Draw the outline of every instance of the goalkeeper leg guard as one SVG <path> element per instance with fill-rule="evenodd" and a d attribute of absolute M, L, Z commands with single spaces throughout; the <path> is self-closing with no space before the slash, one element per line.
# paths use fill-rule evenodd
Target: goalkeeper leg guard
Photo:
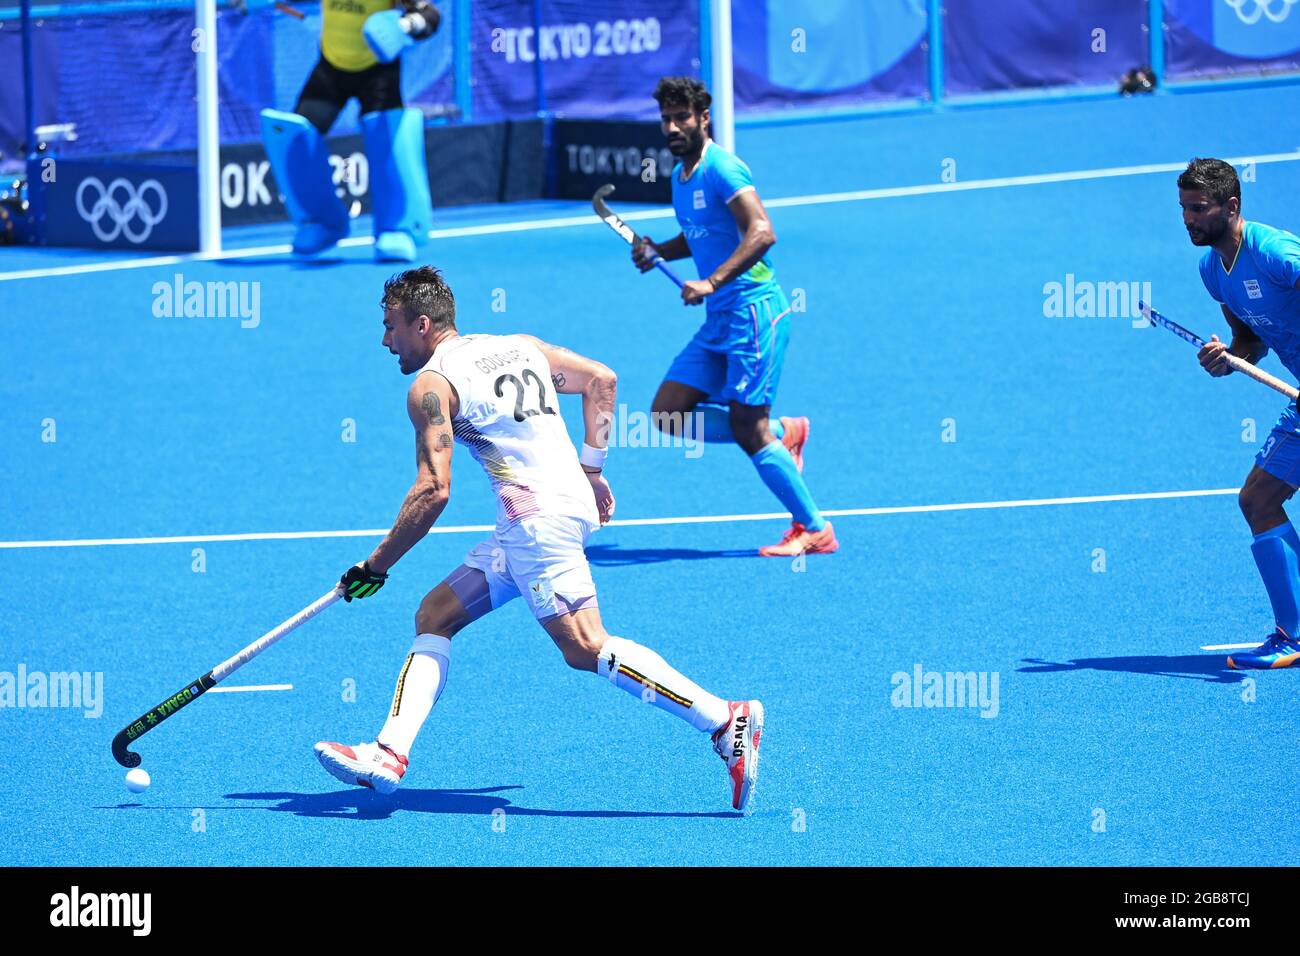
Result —
<path fill-rule="evenodd" d="M 361 119 L 366 152 L 369 160 L 371 199 L 375 236 L 375 257 L 381 261 L 415 261 L 417 246 L 425 242 L 431 225 L 432 209 L 424 150 L 424 130 L 422 114 L 418 110 L 409 108 L 367 113 Z"/>
<path fill-rule="evenodd" d="M 334 190 L 326 143 L 315 127 L 299 114 L 267 109 L 261 113 L 264 145 L 278 186 L 290 216 L 298 227 L 293 242 L 293 252 L 302 255 L 313 255 L 328 248 L 349 234 L 349 222 L 347 212 Z"/>

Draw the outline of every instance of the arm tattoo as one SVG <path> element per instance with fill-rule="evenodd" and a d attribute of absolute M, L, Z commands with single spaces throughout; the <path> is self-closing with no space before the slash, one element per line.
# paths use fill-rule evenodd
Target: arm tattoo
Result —
<path fill-rule="evenodd" d="M 563 373 L 555 372 L 551 377 L 553 384 L 557 390 L 563 388 L 566 382 L 566 378 Z"/>
<path fill-rule="evenodd" d="M 430 425 L 440 425 L 445 424 L 446 420 L 443 414 L 439 397 L 435 392 L 431 391 L 426 393 L 421 402 L 421 406 L 428 420 Z"/>
<path fill-rule="evenodd" d="M 426 468 L 431 478 L 435 484 L 441 483 L 436 460 L 433 451 L 430 447 L 425 432 L 417 434 L 417 466 Z"/>
<path fill-rule="evenodd" d="M 437 440 L 437 448 L 442 449 L 452 448 L 454 444 L 451 434 L 444 432 L 440 433 Z"/>

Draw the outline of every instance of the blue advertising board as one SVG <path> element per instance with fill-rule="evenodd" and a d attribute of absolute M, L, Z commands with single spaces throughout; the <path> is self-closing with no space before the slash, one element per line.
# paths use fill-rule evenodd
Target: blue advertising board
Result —
<path fill-rule="evenodd" d="M 190 251 L 199 249 L 198 182 L 196 167 L 106 160 L 61 159 L 47 156 L 34 158 L 28 163 L 29 191 L 36 241 L 46 245 L 145 250 Z"/>
<path fill-rule="evenodd" d="M 510 0 L 477 0 L 472 7 L 474 117 L 495 118 L 533 113 L 541 106 L 556 113 L 594 118 L 613 117 L 654 118 L 658 113 L 651 93 L 662 75 L 701 75 L 698 0 L 540 0 L 540 26 L 534 4 Z"/>
<path fill-rule="evenodd" d="M 821 106 L 926 95 L 928 79 L 926 39 L 928 20 L 924 0 L 876 0 L 868 5 L 856 0 L 784 0 L 777 2 L 738 3 L 733 6 L 734 82 L 737 110 Z"/>
<path fill-rule="evenodd" d="M 1300 0 L 1165 0 L 1166 68 L 1170 78 L 1190 78 L 1239 73 L 1256 73 L 1300 69 Z"/>

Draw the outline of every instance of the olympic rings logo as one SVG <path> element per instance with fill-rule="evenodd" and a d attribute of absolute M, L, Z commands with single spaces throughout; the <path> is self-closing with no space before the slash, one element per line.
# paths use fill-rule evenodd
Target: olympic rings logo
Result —
<path fill-rule="evenodd" d="M 112 242 L 120 235 L 135 244 L 143 243 L 166 215 L 168 204 L 167 194 L 159 182 L 153 179 L 145 180 L 138 188 L 128 180 L 120 177 L 112 180 L 106 188 L 98 178 L 88 177 L 79 184 L 76 195 L 76 207 L 80 216 L 91 225 L 95 235 L 103 242 Z M 87 208 L 86 196 L 93 189 L 99 197 Z M 145 198 L 151 193 L 157 198 L 152 205 Z M 103 225 L 106 218 L 109 226 Z"/>
<path fill-rule="evenodd" d="M 1241 22 L 1247 25 L 1253 25 L 1266 16 L 1272 23 L 1280 23 L 1286 20 L 1292 8 L 1299 0 L 1253 0 L 1254 5 L 1250 13 L 1245 12 L 1245 7 L 1250 0 L 1224 0 L 1234 11 Z M 1273 12 L 1275 4 L 1278 5 L 1277 12 Z"/>

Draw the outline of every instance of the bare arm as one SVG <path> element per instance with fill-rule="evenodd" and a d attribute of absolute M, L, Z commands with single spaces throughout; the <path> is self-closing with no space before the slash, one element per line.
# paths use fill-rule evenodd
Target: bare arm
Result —
<path fill-rule="evenodd" d="M 729 257 L 705 280 L 711 283 L 715 289 L 745 273 L 764 256 L 776 241 L 775 231 L 755 189 L 748 189 L 729 200 L 728 206 L 742 234 L 741 242 Z"/>
<path fill-rule="evenodd" d="M 586 444 L 598 449 L 606 448 L 614 417 L 614 410 L 617 391 L 617 377 L 613 371 L 601 363 L 559 346 L 549 344 L 531 336 L 522 336 L 536 345 L 550 364 L 552 381 L 559 394 L 582 394 Z"/>
<path fill-rule="evenodd" d="M 1251 329 L 1231 312 L 1226 305 L 1221 305 L 1222 311 L 1233 333 L 1231 343 L 1228 349 L 1230 353 L 1254 364 L 1263 359 L 1268 354 L 1268 347 Z"/>
<path fill-rule="evenodd" d="M 450 492 L 450 462 L 454 443 L 451 424 L 455 399 L 449 382 L 439 374 L 420 374 L 416 379 L 407 396 L 408 414 L 416 432 L 417 475 L 403 502 L 392 528 L 372 553 L 367 563 L 373 571 L 383 575 L 408 551 L 425 536 L 445 508 Z"/>
<path fill-rule="evenodd" d="M 662 243 L 655 244 L 657 250 L 662 258 L 666 260 L 677 260 L 691 257 L 691 251 L 683 233 L 679 233 L 678 235 Z"/>
<path fill-rule="evenodd" d="M 683 233 L 678 235 L 662 243 L 655 243 L 647 236 L 640 236 L 632 247 L 632 260 L 641 272 L 648 271 L 654 267 L 648 254 L 650 250 L 656 252 L 665 260 L 676 260 L 690 257 L 691 252 Z"/>

